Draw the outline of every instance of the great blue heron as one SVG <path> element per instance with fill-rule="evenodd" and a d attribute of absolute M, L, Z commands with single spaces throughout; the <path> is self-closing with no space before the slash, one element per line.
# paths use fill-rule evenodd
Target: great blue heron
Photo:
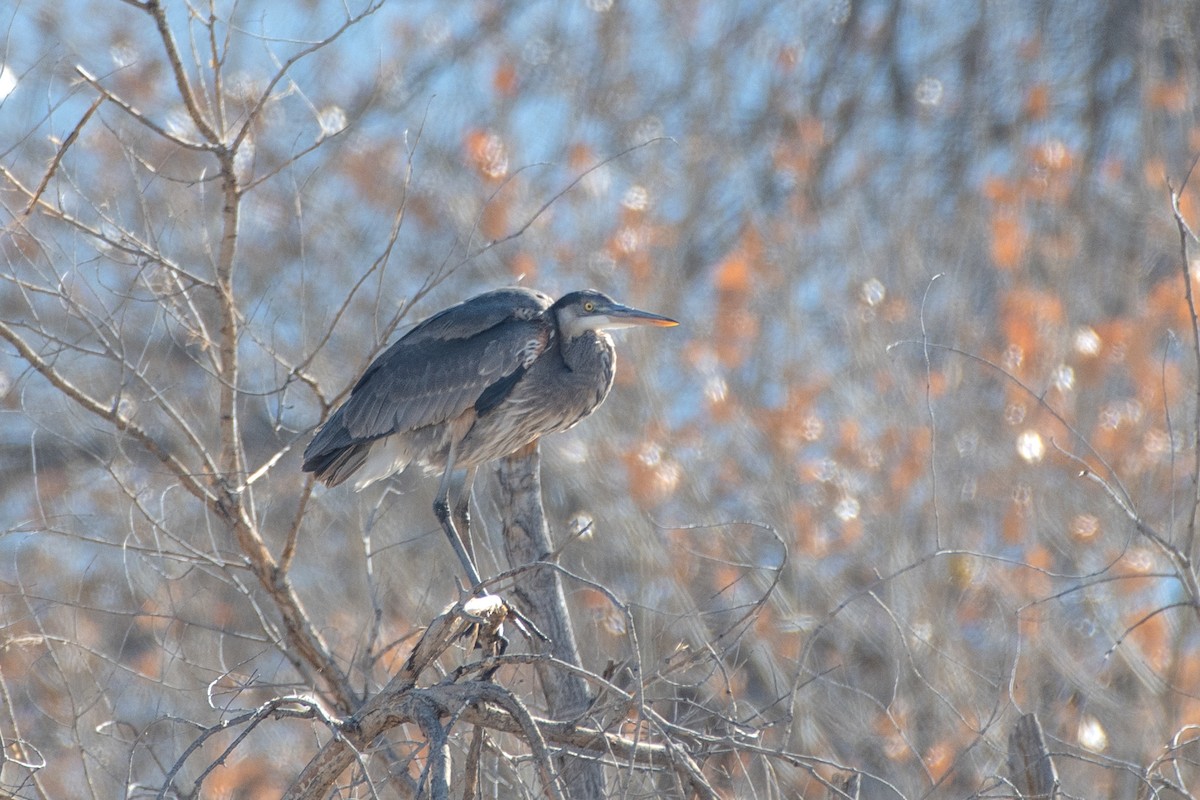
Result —
<path fill-rule="evenodd" d="M 547 294 L 524 288 L 507 288 L 484 293 L 435 314 L 408 332 L 371 363 L 344 403 L 334 411 L 304 451 L 303 469 L 332 488 L 356 474 L 355 488 L 359 490 L 414 463 L 443 473 L 433 510 L 474 586 L 482 582 L 454 525 L 450 504 L 451 472 L 466 468 L 458 516 L 466 521 L 471 488 L 478 466 L 517 450 L 544 435 L 568 429 L 593 412 L 609 394 L 615 370 L 615 348 L 606 330 L 642 325 L 673 326 L 678 322 L 665 316 L 628 307 L 595 290 L 574 291 L 554 302 Z"/>

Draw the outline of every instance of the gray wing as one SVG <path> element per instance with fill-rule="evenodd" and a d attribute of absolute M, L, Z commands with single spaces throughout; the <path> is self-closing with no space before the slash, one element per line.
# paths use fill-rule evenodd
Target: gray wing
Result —
<path fill-rule="evenodd" d="M 419 342 L 471 338 L 511 318 L 530 319 L 539 315 L 552 305 L 553 299 L 538 291 L 522 287 L 508 287 L 483 293 L 439 312 L 423 321 L 398 340 L 389 350 L 403 344 L 415 344 Z M 363 379 L 371 372 L 369 368 Z M 381 359 L 388 354 L 386 350 Z"/>
<path fill-rule="evenodd" d="M 547 296 L 526 289 L 503 289 L 481 295 L 431 317 L 404 336 L 374 361 L 354 388 L 342 411 L 341 423 L 352 439 L 366 440 L 448 421 L 495 393 L 494 387 L 510 386 L 549 344 L 550 324 L 541 314 L 551 303 Z"/>

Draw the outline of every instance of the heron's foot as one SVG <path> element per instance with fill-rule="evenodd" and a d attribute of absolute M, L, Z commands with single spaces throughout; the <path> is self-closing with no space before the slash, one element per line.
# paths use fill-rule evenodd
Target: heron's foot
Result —
<path fill-rule="evenodd" d="M 470 640 L 469 648 L 481 650 L 485 656 L 494 657 L 504 655 L 509 645 L 509 640 L 504 634 L 504 623 L 515 610 L 497 595 L 485 594 L 471 599 L 463 604 L 463 615 L 473 623 L 463 632 L 463 638 Z M 489 681 L 501 665 L 497 664 L 482 671 L 479 676 L 480 680 Z"/>

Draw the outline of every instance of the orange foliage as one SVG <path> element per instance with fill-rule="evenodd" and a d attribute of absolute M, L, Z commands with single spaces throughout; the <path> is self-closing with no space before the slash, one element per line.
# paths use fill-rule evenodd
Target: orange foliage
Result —
<path fill-rule="evenodd" d="M 1046 596 L 1050 591 L 1050 578 L 1047 573 L 1054 568 L 1054 558 L 1052 552 L 1044 546 L 1039 544 L 1035 544 L 1026 548 L 1025 561 L 1029 568 L 1022 571 L 1025 595 L 1030 598 L 1040 598 Z"/>
<path fill-rule="evenodd" d="M 1022 541 L 1026 538 L 1027 528 L 1027 516 L 1024 509 L 1016 503 L 1009 503 L 1001 525 L 1002 538 L 1006 544 L 1014 544 Z"/>
<path fill-rule="evenodd" d="M 1061 139 L 1046 139 L 1030 149 L 1029 158 L 1032 171 L 1022 182 L 1022 190 L 1025 197 L 1058 205 L 1068 205 L 1073 186 L 1072 179 L 1074 174 L 1075 160 L 1073 153 Z"/>
<path fill-rule="evenodd" d="M 1030 642 L 1037 641 L 1041 631 L 1042 615 L 1042 607 L 1038 606 L 1023 607 L 1018 615 L 1018 634 L 1023 641 Z M 1031 666 L 1033 662 L 1021 662 L 1022 665 Z M 1018 668 L 1019 674 L 1021 664 Z M 1024 682 L 1018 680 L 1019 684 Z"/>
<path fill-rule="evenodd" d="M 1065 172 L 1070 170 L 1074 164 L 1074 159 L 1071 152 L 1061 140 L 1055 139 L 1049 139 L 1042 142 L 1032 149 L 1030 160 L 1036 169 L 1047 172 Z"/>
<path fill-rule="evenodd" d="M 400 160 L 404 151 L 393 138 L 359 142 L 355 147 L 345 149 L 342 154 L 341 175 L 353 183 L 355 199 L 392 210 L 404 199 L 404 184 L 400 178 L 403 168 Z"/>
<path fill-rule="evenodd" d="M 830 549 L 831 540 L 823 527 L 819 525 L 814 516 L 815 508 L 805 503 L 794 503 L 791 507 L 791 529 L 794 533 L 793 542 L 800 555 L 812 558 L 818 558 L 827 554 Z"/>
<path fill-rule="evenodd" d="M 1019 201 L 1020 197 L 1017 184 L 1013 181 L 999 176 L 991 175 L 984 179 L 982 187 L 982 194 L 988 200 L 997 205 L 1014 205 Z"/>
<path fill-rule="evenodd" d="M 237 758 L 227 756 L 222 765 L 209 774 L 205 787 L 205 796 L 214 797 L 230 797 L 247 798 L 281 796 L 291 781 L 280 772 L 282 765 L 277 766 L 271 759 L 253 757 Z"/>
<path fill-rule="evenodd" d="M 991 218 L 991 237 L 990 252 L 993 263 L 1000 268 L 1011 270 L 1019 266 L 1029 243 L 1029 235 L 1022 221 L 1012 212 L 998 212 Z"/>
<path fill-rule="evenodd" d="M 718 359 L 725 367 L 734 367 L 743 363 L 759 333 L 759 321 L 749 306 L 758 282 L 758 269 L 762 259 L 762 240 L 754 226 L 748 226 L 743 232 L 739 245 L 716 268 L 713 279 L 717 293 L 716 328 L 714 335 Z"/>
<path fill-rule="evenodd" d="M 1100 341 L 1101 345 L 1100 355 L 1109 363 L 1117 363 L 1125 360 L 1125 355 L 1134 330 L 1135 322 L 1127 318 L 1113 318 L 1096 323 L 1092 326 Z"/>
<path fill-rule="evenodd" d="M 946 373 L 940 370 L 932 370 L 926 374 L 928 385 L 927 390 L 931 398 L 935 399 L 941 397 L 949 389 L 950 380 Z"/>
<path fill-rule="evenodd" d="M 838 424 L 838 443 L 835 452 L 838 458 L 849 460 L 853 458 L 859 450 L 859 438 L 861 430 L 859 423 L 854 417 L 846 416 L 841 419 Z"/>
<path fill-rule="evenodd" d="M 506 146 L 498 134 L 480 129 L 471 129 L 465 136 L 464 147 L 468 161 L 475 167 L 482 177 L 495 181 L 503 179 L 508 173 L 508 155 Z"/>
<path fill-rule="evenodd" d="M 650 508 L 662 502 L 675 491 L 681 478 L 679 465 L 667 456 L 649 432 L 640 446 L 622 453 L 621 458 L 625 466 L 631 497 L 641 508 Z"/>
<path fill-rule="evenodd" d="M 479 224 L 479 230 L 487 240 L 492 241 L 503 237 L 508 231 L 508 215 L 509 205 L 498 195 L 485 205 L 481 213 Z"/>
<path fill-rule="evenodd" d="M 1152 84 L 1147 93 L 1147 105 L 1152 110 L 1159 110 L 1174 114 L 1181 114 L 1187 110 L 1189 102 L 1189 95 L 1187 85 L 1183 79 L 1173 81 L 1161 81 Z"/>
<path fill-rule="evenodd" d="M 901 448 L 900 458 L 896 459 L 888 474 L 889 487 L 896 497 L 910 490 L 913 485 L 928 477 L 930 443 L 928 437 L 923 435 L 913 436 L 897 431 L 893 431 L 885 438 L 895 443 L 892 446 Z"/>
<path fill-rule="evenodd" d="M 1168 174 L 1165 164 L 1160 156 L 1149 156 L 1142 161 L 1143 171 L 1143 178 L 1148 185 L 1156 187 L 1165 187 Z"/>
<path fill-rule="evenodd" d="M 598 159 L 592 149 L 586 145 L 577 143 L 571 146 L 567 159 L 567 163 L 570 170 L 574 173 L 581 172 L 595 166 Z"/>
<path fill-rule="evenodd" d="M 1190 227 L 1194 230 L 1197 219 L 1197 208 L 1196 193 L 1194 189 L 1190 188 L 1184 188 L 1178 194 L 1179 209 L 1184 219 L 1188 222 Z"/>
<path fill-rule="evenodd" d="M 1139 547 L 1133 547 L 1121 552 L 1113 562 L 1111 572 L 1113 576 L 1123 578 L 1113 584 L 1117 591 L 1125 595 L 1142 591 L 1152 584 L 1155 579 L 1150 575 L 1159 568 L 1155 555 L 1147 549 Z"/>
<path fill-rule="evenodd" d="M 594 629 L 612 636 L 623 636 L 627 631 L 627 621 L 622 611 L 614 605 L 610 599 L 603 593 L 594 589 L 584 587 L 574 592 L 572 596 L 587 617 L 592 620 Z"/>
<path fill-rule="evenodd" d="M 844 520 L 842 523 L 841 529 L 840 546 L 843 548 L 849 548 L 858 543 L 861 539 L 866 528 L 861 515 Z"/>
<path fill-rule="evenodd" d="M 777 145 L 774 155 L 775 165 L 781 171 L 792 171 L 799 177 L 808 176 L 815 162 L 815 157 L 825 145 L 825 123 L 818 117 L 803 117 L 793 120 L 794 135 L 782 138 Z"/>
<path fill-rule="evenodd" d="M 1126 164 L 1121 160 L 1114 158 L 1104 159 L 1099 165 L 1097 172 L 1100 177 L 1107 183 L 1114 184 L 1122 180 L 1126 173 Z"/>
<path fill-rule="evenodd" d="M 761 409 L 754 416 L 754 421 L 781 458 L 791 458 L 808 443 L 821 439 L 825 432 L 825 423 L 811 408 L 826 386 L 825 382 L 818 383 L 793 383 L 788 386 L 784 403 L 778 408 Z"/>
<path fill-rule="evenodd" d="M 505 59 L 495 69 L 492 80 L 493 89 L 497 95 L 507 98 L 513 97 L 517 93 L 519 86 L 517 71 L 514 63 L 510 59 Z"/>
<path fill-rule="evenodd" d="M 953 769 L 955 761 L 955 749 L 950 739 L 942 739 L 927 749 L 923 759 L 933 781 L 939 782 Z"/>
<path fill-rule="evenodd" d="M 525 251 L 517 251 L 507 261 L 507 268 L 514 281 L 523 280 L 526 285 L 536 285 L 538 278 L 538 264 L 533 255 Z"/>
<path fill-rule="evenodd" d="M 751 290 L 751 266 L 747 259 L 746 254 L 742 251 L 737 251 L 720 264 L 717 268 L 714 280 L 714 284 L 718 291 L 723 292 L 745 293 Z"/>
<path fill-rule="evenodd" d="M 798 525 L 795 529 L 795 541 L 800 553 L 813 558 L 818 558 L 828 555 L 833 549 L 834 539 L 826 525 L 808 514 L 806 524 L 802 527 Z"/>
<path fill-rule="evenodd" d="M 1155 609 L 1142 609 L 1127 613 L 1122 620 L 1128 626 L 1137 625 L 1129 631 L 1125 644 L 1134 643 L 1140 651 L 1141 657 L 1150 668 L 1161 674 L 1169 668 L 1171 657 L 1171 638 L 1167 615 L 1162 613 L 1147 617 Z"/>
<path fill-rule="evenodd" d="M 1049 106 L 1049 87 L 1043 82 L 1038 82 L 1032 86 L 1026 94 L 1024 108 L 1026 116 L 1032 120 L 1045 119 Z"/>
<path fill-rule="evenodd" d="M 1049 341 L 1057 337 L 1065 323 L 1065 314 L 1061 299 L 1057 296 L 1031 288 L 1018 287 L 1005 292 L 1001 301 L 1001 325 L 1007 345 L 1018 349 L 1023 365 L 1028 358 L 1047 351 Z M 1006 368 L 1019 375 L 1021 371 L 1012 364 L 1005 364 Z"/>
<path fill-rule="evenodd" d="M 727 592 L 733 587 L 737 586 L 744 578 L 743 570 L 739 567 L 729 563 L 719 563 L 714 565 L 709 583 L 715 593 Z"/>
<path fill-rule="evenodd" d="M 884 755 L 890 760 L 897 762 L 909 761 L 914 755 L 911 747 L 903 734 L 905 729 L 908 725 L 907 716 L 904 710 L 898 707 L 893 707 L 877 716 L 874 723 L 875 732 L 879 739 Z"/>

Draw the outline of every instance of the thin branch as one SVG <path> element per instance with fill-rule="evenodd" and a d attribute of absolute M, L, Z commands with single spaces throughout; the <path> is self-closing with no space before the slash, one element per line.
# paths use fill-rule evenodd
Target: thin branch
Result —
<path fill-rule="evenodd" d="M 1188 248 L 1189 239 L 1195 240 L 1196 236 L 1191 230 L 1183 216 L 1180 206 L 1179 195 L 1168 181 L 1171 206 L 1179 236 L 1181 265 L 1185 297 L 1190 316 L 1192 339 L 1192 347 L 1196 365 L 1194 424 L 1193 430 L 1200 436 L 1200 322 L 1192 289 L 1192 279 Z M 1194 550 L 1197 531 L 1197 517 L 1200 513 L 1200 447 L 1193 446 L 1194 457 L 1192 477 L 1193 489 L 1192 513 L 1190 516 L 1184 543 L 1184 552 L 1190 557 Z M 1192 174 L 1190 168 L 1180 191 L 1186 187 L 1187 179 Z M 1197 164 L 1193 160 L 1192 169 Z"/>
<path fill-rule="evenodd" d="M 1131 506 L 1124 502 L 1108 482 L 1091 470 L 1085 468 L 1078 474 L 1098 484 L 1133 523 L 1137 531 L 1158 546 L 1172 563 L 1175 568 L 1175 575 L 1186 591 L 1191 605 L 1200 618 L 1200 586 L 1191 561 L 1188 555 L 1162 537 L 1157 531 L 1140 517 Z"/>
<path fill-rule="evenodd" d="M 26 205 L 24 216 L 28 216 L 36 206 L 39 199 L 44 192 L 70 146 L 76 141 L 83 128 L 105 99 L 103 96 L 98 96 L 84 114 L 76 125 L 60 145 L 41 181 Z"/>
<path fill-rule="evenodd" d="M 932 395 L 932 372 L 925 312 L 929 293 L 935 281 L 942 277 L 944 273 L 939 273 L 932 276 L 927 284 L 922 297 L 920 312 L 921 337 L 925 370 L 925 401 L 929 427 L 929 463 L 931 487 L 931 496 L 930 505 L 932 509 L 934 525 L 935 550 L 941 549 L 941 523 L 940 519 L 937 474 L 936 423 Z"/>
<path fill-rule="evenodd" d="M 221 134 L 214 129 L 200 107 L 193 90 L 191 81 L 184 67 L 177 44 L 166 17 L 166 10 L 161 0 L 146 0 L 144 8 L 153 18 L 163 45 L 175 79 L 175 84 L 193 123 L 206 141 L 215 146 L 219 146 L 224 144 Z"/>
<path fill-rule="evenodd" d="M 951 345 L 910 340 L 900 340 L 887 346 L 889 351 L 901 345 L 921 345 L 922 347 L 950 352 L 991 368 L 1019 388 L 1030 397 L 1068 431 L 1107 472 L 1127 504 L 1132 504 L 1132 499 L 1115 470 L 1083 434 L 1076 429 L 1064 416 L 1048 403 L 1043 395 L 1039 394 L 1020 379 L 1001 366 L 984 357 Z"/>
<path fill-rule="evenodd" d="M 214 736 L 230 729 L 245 726 L 239 734 L 223 751 L 220 756 L 208 765 L 193 782 L 193 794 L 197 794 L 205 778 L 216 768 L 223 765 L 226 759 L 232 752 L 258 724 L 269 718 L 290 718 L 319 720 L 336 733 L 340 722 L 327 714 L 320 704 L 299 695 L 273 698 L 255 709 L 227 719 L 203 729 L 176 760 L 165 776 L 156 798 L 162 800 L 166 797 L 176 776 L 192 755 Z"/>
<path fill-rule="evenodd" d="M 496 684 L 488 682 L 481 682 L 471 685 L 472 692 L 480 700 L 493 703 L 508 712 L 521 729 L 523 741 L 529 746 L 546 794 L 555 800 L 565 800 L 558 776 L 554 774 L 550 753 L 538 723 L 525 705 L 510 691 Z"/>
<path fill-rule="evenodd" d="M 342 36 L 345 32 L 376 12 L 383 6 L 383 0 L 374 0 L 356 15 L 347 16 L 343 23 L 328 36 L 305 47 L 287 59 L 266 85 L 256 101 L 246 114 L 246 119 L 230 144 L 230 149 L 236 150 L 248 136 L 254 122 L 270 98 L 275 87 L 288 73 L 295 64 L 312 54 L 326 47 Z"/>
<path fill-rule="evenodd" d="M 75 71 L 80 77 L 100 94 L 102 99 L 107 100 L 122 110 L 137 122 L 164 139 L 181 147 L 198 152 L 212 152 L 212 146 L 202 142 L 196 142 L 179 137 L 146 116 L 134 106 L 121 98 L 102 84 L 97 77 L 93 75 L 81 65 L 75 65 Z"/>
<path fill-rule="evenodd" d="M 26 340 L 4 321 L 0 321 L 0 337 L 6 340 L 17 350 L 18 354 L 57 389 L 84 409 L 110 423 L 118 430 L 131 436 L 168 468 L 181 485 L 210 508 L 215 509 L 219 507 L 219 499 L 199 480 L 198 476 L 146 431 L 121 413 L 115 404 L 109 406 L 102 403 L 76 386 L 37 353 Z"/>
<path fill-rule="evenodd" d="M 1191 608 L 1193 603 L 1183 602 L 1174 602 L 1154 609 L 1126 627 L 1122 633 L 1104 653 L 1105 660 L 1115 652 L 1134 631 L 1157 616 L 1177 608 Z"/>
<path fill-rule="evenodd" d="M 645 147 L 662 142 L 677 143 L 675 139 L 663 136 L 647 140 L 631 146 L 599 161 L 581 172 L 565 186 L 545 202 L 518 228 L 498 239 L 493 240 L 470 254 L 464 259 L 464 263 L 474 259 L 491 249 L 520 237 L 556 202 L 573 189 L 590 174 L 627 155 Z"/>
<path fill-rule="evenodd" d="M 119 226 L 112 220 L 102 215 L 101 218 L 119 231 L 124 240 L 114 238 L 48 202 L 43 197 L 35 200 L 38 208 L 47 215 L 72 227 L 105 246 L 137 259 L 144 259 L 160 265 L 174 274 L 184 276 L 195 285 L 212 288 L 213 284 L 188 271 L 170 260 L 148 243 L 140 241 L 129 231 Z M 15 189 L 27 198 L 34 198 L 34 191 L 23 184 L 17 176 L 5 166 L 0 163 L 0 175 Z"/>

